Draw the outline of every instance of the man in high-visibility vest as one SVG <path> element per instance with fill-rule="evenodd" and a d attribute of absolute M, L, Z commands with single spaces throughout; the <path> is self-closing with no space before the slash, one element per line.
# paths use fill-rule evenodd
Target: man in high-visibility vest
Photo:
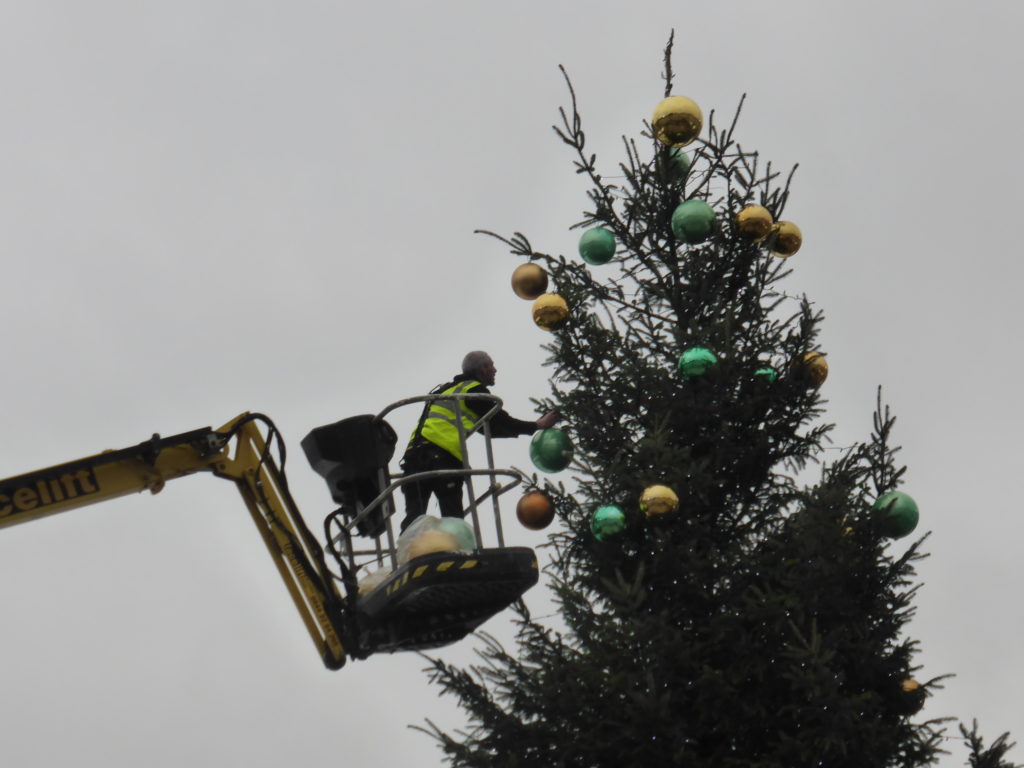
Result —
<path fill-rule="evenodd" d="M 493 405 L 488 399 L 465 398 L 428 404 L 411 438 L 401 464 L 406 475 L 435 470 L 462 469 L 464 465 L 457 419 L 461 419 L 464 432 L 468 432 Z M 406 513 L 401 525 L 403 531 L 416 518 L 424 514 L 431 494 L 437 497 L 442 516 L 463 517 L 462 497 L 463 475 L 420 480 L 403 485 Z M 488 387 L 494 384 L 497 369 L 487 352 L 475 351 L 466 355 L 462 363 L 462 374 L 434 389 L 430 394 L 489 394 Z M 550 412 L 534 421 L 518 420 L 502 410 L 489 419 L 491 437 L 513 437 L 532 434 L 537 430 L 553 427 L 560 418 L 557 411 Z"/>

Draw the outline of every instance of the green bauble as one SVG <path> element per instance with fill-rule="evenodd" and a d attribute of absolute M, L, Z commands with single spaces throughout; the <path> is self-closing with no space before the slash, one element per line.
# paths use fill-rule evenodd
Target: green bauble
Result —
<path fill-rule="evenodd" d="M 774 369 L 768 366 L 757 369 L 754 373 L 755 380 L 762 381 L 769 383 L 774 383 L 778 377 L 778 372 Z"/>
<path fill-rule="evenodd" d="M 463 519 L 455 517 L 443 517 L 437 524 L 437 529 L 449 534 L 453 536 L 458 543 L 459 549 L 464 550 L 473 550 L 477 548 L 476 539 L 473 529 L 469 522 Z"/>
<path fill-rule="evenodd" d="M 711 235 L 715 218 L 714 210 L 704 200 L 692 199 L 679 204 L 673 213 L 671 221 L 672 230 L 676 237 L 686 243 L 693 244 L 703 242 Z"/>
<path fill-rule="evenodd" d="M 672 147 L 659 154 L 657 161 L 657 167 L 663 176 L 672 181 L 677 181 L 683 178 L 688 174 L 692 162 L 689 154 L 679 147 Z"/>
<path fill-rule="evenodd" d="M 538 470 L 548 473 L 554 473 L 564 470 L 572 460 L 574 448 L 569 436 L 562 430 L 557 428 L 550 428 L 536 432 L 532 438 L 529 451 L 531 460 Z"/>
<path fill-rule="evenodd" d="M 585 232 L 581 237 L 579 243 L 579 253 L 585 262 L 592 265 L 603 265 L 612 259 L 616 251 L 616 243 L 614 235 L 608 230 L 603 228 L 593 228 Z"/>
<path fill-rule="evenodd" d="M 599 506 L 592 515 L 591 528 L 593 534 L 598 541 L 603 541 L 624 531 L 627 526 L 626 517 L 622 509 L 615 505 Z"/>
<path fill-rule="evenodd" d="M 874 503 L 872 509 L 885 512 L 882 521 L 882 534 L 891 538 L 902 538 L 915 530 L 919 520 L 919 512 L 916 502 L 909 495 L 899 491 L 891 491 L 880 496 Z"/>
<path fill-rule="evenodd" d="M 693 347 L 684 351 L 678 360 L 678 371 L 687 379 L 707 374 L 717 363 L 717 357 L 708 349 L 704 347 Z"/>

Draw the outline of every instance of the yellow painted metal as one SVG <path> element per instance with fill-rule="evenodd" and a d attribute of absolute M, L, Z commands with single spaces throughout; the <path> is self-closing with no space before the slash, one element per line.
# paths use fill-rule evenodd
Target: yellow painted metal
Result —
<path fill-rule="evenodd" d="M 31 521 L 45 516 L 147 490 L 157 494 L 169 480 L 209 469 L 226 454 L 203 457 L 190 444 L 163 447 L 150 463 L 137 456 L 126 455 L 127 451 L 109 451 L 76 461 L 0 481 L 0 527 Z"/>
<path fill-rule="evenodd" d="M 295 604 L 325 664 L 332 669 L 340 668 L 347 658 L 340 637 L 344 601 L 330 576 L 317 568 L 322 561 L 319 543 L 310 535 L 285 488 L 281 474 L 266 450 L 266 442 L 249 414 L 243 413 L 213 433 L 206 429 L 121 450 L 107 452 L 0 481 L 0 528 L 142 491 L 159 492 L 169 480 L 206 470 L 235 482 Z M 227 444 L 217 449 L 226 434 L 235 437 L 235 453 L 231 455 Z"/>
<path fill-rule="evenodd" d="M 266 451 L 266 444 L 254 422 L 248 420 L 239 427 L 236 434 L 236 450 L 234 456 L 222 458 L 213 468 L 216 474 L 235 481 L 266 546 L 319 653 L 327 666 L 336 669 L 344 664 L 346 656 L 337 620 L 337 607 L 344 602 L 333 581 L 321 577 L 314 572 L 318 558 L 319 543 L 309 539 L 299 513 L 284 490 L 280 473 Z M 236 427 L 233 421 L 218 431 L 227 431 Z"/>

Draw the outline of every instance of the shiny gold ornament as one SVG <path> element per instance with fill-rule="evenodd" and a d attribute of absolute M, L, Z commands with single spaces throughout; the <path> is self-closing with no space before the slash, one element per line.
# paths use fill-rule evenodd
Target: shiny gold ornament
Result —
<path fill-rule="evenodd" d="M 783 258 L 791 257 L 799 250 L 802 244 L 802 232 L 796 224 L 786 221 L 779 221 L 772 227 L 770 243 L 772 255 Z"/>
<path fill-rule="evenodd" d="M 676 493 L 669 487 L 662 485 L 654 485 L 644 489 L 640 498 L 640 510 L 649 518 L 662 516 L 675 512 L 679 506 L 679 499 Z"/>
<path fill-rule="evenodd" d="M 516 508 L 517 519 L 525 527 L 532 530 L 540 530 L 545 528 L 553 521 L 555 514 L 553 502 L 546 493 L 539 491 L 532 491 L 525 494 L 518 502 Z"/>
<path fill-rule="evenodd" d="M 758 205 L 747 205 L 736 216 L 737 228 L 741 236 L 759 242 L 765 239 L 772 231 L 774 222 L 770 212 L 765 207 Z"/>
<path fill-rule="evenodd" d="M 459 550 L 459 543 L 455 536 L 450 533 L 436 529 L 431 529 L 419 534 L 410 544 L 408 551 L 408 559 L 412 560 L 421 556 L 438 552 Z"/>
<path fill-rule="evenodd" d="M 532 310 L 533 320 L 537 326 L 544 330 L 551 331 L 562 325 L 568 317 L 568 306 L 563 298 L 557 294 L 548 293 L 541 296 L 534 302 Z"/>
<path fill-rule="evenodd" d="M 816 388 L 821 386 L 828 376 L 829 368 L 824 353 L 816 352 L 809 352 L 804 355 L 801 361 L 794 364 L 797 374 L 805 379 L 808 383 Z"/>
<path fill-rule="evenodd" d="M 653 131 L 658 139 L 665 144 L 675 147 L 683 147 L 693 142 L 699 135 L 702 129 L 703 118 L 699 106 L 689 98 L 681 96 L 671 96 L 661 101 L 655 108 L 651 122 Z"/>
<path fill-rule="evenodd" d="M 901 688 L 904 692 L 908 693 L 912 693 L 922 688 L 921 684 L 912 678 L 904 680 L 901 684 Z"/>
<path fill-rule="evenodd" d="M 512 273 L 511 284 L 516 295 L 523 299 L 534 300 L 544 294 L 548 285 L 548 276 L 545 270 L 532 261 L 518 266 Z"/>
<path fill-rule="evenodd" d="M 924 686 L 914 679 L 906 679 L 901 682 L 900 686 L 903 694 L 902 697 L 901 707 L 905 714 L 913 714 L 919 711 L 924 705 L 928 694 Z"/>

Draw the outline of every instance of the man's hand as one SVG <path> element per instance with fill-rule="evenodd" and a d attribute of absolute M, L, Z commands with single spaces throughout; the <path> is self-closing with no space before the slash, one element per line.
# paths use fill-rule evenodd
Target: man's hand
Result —
<path fill-rule="evenodd" d="M 560 413 L 556 410 L 547 413 L 543 416 L 537 419 L 535 423 L 539 429 L 547 429 L 553 427 L 561 418 Z"/>

